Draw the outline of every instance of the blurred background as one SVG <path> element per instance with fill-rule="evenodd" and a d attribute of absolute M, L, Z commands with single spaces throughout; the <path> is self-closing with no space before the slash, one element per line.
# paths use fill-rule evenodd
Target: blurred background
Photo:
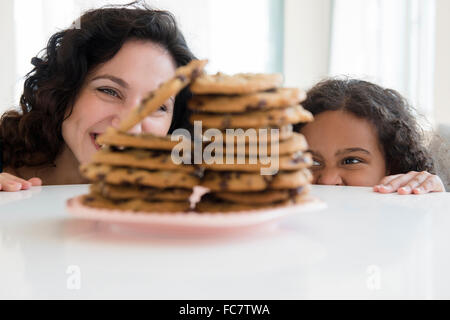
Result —
<path fill-rule="evenodd" d="M 306 89 L 325 77 L 344 75 L 365 79 L 397 90 L 405 95 L 423 117 L 421 121 L 424 125 L 436 128 L 450 126 L 450 87 L 448 79 L 450 72 L 450 0 L 188 0 L 146 0 L 154 8 L 166 9 L 174 13 L 192 49 L 198 57 L 210 59 L 209 72 L 283 72 L 286 86 L 295 86 Z M 0 113 L 18 105 L 24 75 L 31 70 L 30 60 L 43 48 L 51 35 L 61 29 L 69 27 L 77 17 L 86 10 L 108 4 L 123 4 L 131 1 L 77 0 L 1 0 L 0 5 L 0 37 L 1 41 L 0 64 Z"/>

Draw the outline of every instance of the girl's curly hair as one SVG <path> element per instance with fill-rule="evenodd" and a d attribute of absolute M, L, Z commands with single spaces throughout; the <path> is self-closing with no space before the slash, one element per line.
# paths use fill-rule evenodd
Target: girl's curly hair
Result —
<path fill-rule="evenodd" d="M 423 132 L 413 115 L 413 110 L 404 97 L 394 90 L 384 88 L 372 83 L 355 79 L 327 79 L 322 81 L 307 92 L 307 100 L 302 103 L 303 107 L 316 115 L 326 111 L 344 110 L 360 118 L 367 120 L 375 126 L 379 141 L 383 149 L 387 168 L 390 175 L 405 173 L 411 171 L 426 171 L 434 173 L 434 166 L 432 158 L 428 151 L 424 146 Z M 296 126 L 297 131 L 301 129 L 302 123 Z"/>
<path fill-rule="evenodd" d="M 126 41 L 133 39 L 156 42 L 171 54 L 177 66 L 185 65 L 195 58 L 182 35 L 172 14 L 166 11 L 154 10 L 148 7 L 144 2 L 139 1 L 123 6 L 109 6 L 89 11 L 83 14 L 71 28 L 55 33 L 50 39 L 41 57 L 34 57 L 31 61 L 34 67 L 25 77 L 24 89 L 20 99 L 20 111 L 7 111 L 0 119 L 0 141 L 3 147 L 3 166 L 16 168 L 52 164 L 64 145 L 61 129 L 63 121 L 70 115 L 73 105 L 87 75 L 95 67 L 109 60 L 119 51 Z M 190 128 L 188 122 L 189 112 L 186 106 L 186 100 L 190 94 L 186 88 L 177 96 L 170 132 L 179 127 Z"/>

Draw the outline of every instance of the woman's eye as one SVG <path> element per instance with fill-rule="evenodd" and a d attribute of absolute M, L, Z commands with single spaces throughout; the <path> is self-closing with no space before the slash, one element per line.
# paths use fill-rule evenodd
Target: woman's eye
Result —
<path fill-rule="evenodd" d="M 362 161 L 356 158 L 347 158 L 343 160 L 343 164 L 348 165 L 357 164 L 362 162 Z"/>
<path fill-rule="evenodd" d="M 98 90 L 103 93 L 104 93 L 113 97 L 120 97 L 118 93 L 114 89 L 108 88 L 99 88 Z"/>
<path fill-rule="evenodd" d="M 159 107 L 158 111 L 167 112 L 168 110 L 167 106 L 163 105 Z"/>
<path fill-rule="evenodd" d="M 313 164 L 311 165 L 315 166 L 319 166 L 322 164 L 320 162 L 314 159 L 313 160 Z"/>

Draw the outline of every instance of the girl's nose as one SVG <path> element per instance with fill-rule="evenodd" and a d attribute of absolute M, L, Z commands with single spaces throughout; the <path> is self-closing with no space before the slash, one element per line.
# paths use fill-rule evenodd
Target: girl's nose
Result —
<path fill-rule="evenodd" d="M 341 175 L 337 169 L 324 169 L 317 173 L 316 184 L 323 185 L 344 185 Z"/>

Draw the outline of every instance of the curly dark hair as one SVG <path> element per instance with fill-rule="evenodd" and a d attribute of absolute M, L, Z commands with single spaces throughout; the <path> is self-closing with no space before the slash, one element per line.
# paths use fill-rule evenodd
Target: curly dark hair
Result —
<path fill-rule="evenodd" d="M 189 48 L 172 14 L 166 11 L 150 9 L 144 2 L 138 1 L 122 6 L 107 6 L 84 13 L 71 28 L 55 33 L 49 40 L 46 48 L 41 51 L 41 57 L 34 57 L 31 61 L 34 67 L 25 77 L 24 88 L 20 100 L 20 111 L 12 110 L 2 115 L 0 122 L 0 141 L 3 146 L 3 165 L 15 168 L 53 164 L 64 143 L 61 131 L 63 121 L 70 115 L 76 98 L 89 72 L 95 67 L 111 59 L 119 51 L 126 41 L 133 39 L 155 42 L 167 50 L 172 56 L 178 67 L 187 64 L 195 58 Z M 176 96 L 173 118 L 169 132 L 179 128 L 191 128 L 188 122 L 189 114 L 186 102 L 190 95 L 189 89 L 185 89 Z"/>
<path fill-rule="evenodd" d="M 434 166 L 432 158 L 429 152 L 424 146 L 423 132 L 413 115 L 413 109 L 404 97 L 394 90 L 385 88 L 369 82 L 355 79 L 327 79 L 320 82 L 307 92 L 307 100 L 302 103 L 303 107 L 316 115 L 326 111 L 343 110 L 372 123 L 376 129 L 379 141 L 383 149 L 387 169 L 390 175 L 405 173 L 411 171 L 427 171 L 434 174 Z M 299 131 L 303 125 L 298 123 L 295 130 Z"/>

